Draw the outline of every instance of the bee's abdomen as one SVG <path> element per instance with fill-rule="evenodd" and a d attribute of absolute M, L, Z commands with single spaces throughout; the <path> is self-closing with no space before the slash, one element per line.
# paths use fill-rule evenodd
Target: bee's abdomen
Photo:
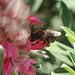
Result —
<path fill-rule="evenodd" d="M 44 40 L 44 37 L 43 36 L 45 35 L 44 31 L 40 30 L 38 30 L 35 32 L 35 36 L 37 40 L 42 41 Z"/>

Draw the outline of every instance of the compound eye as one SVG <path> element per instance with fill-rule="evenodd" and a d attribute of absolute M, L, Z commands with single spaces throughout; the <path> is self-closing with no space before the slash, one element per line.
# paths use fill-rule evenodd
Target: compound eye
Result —
<path fill-rule="evenodd" d="M 51 43 L 55 42 L 56 39 L 57 38 L 52 35 L 49 40 L 50 40 Z"/>
<path fill-rule="evenodd" d="M 52 34 L 51 39 L 51 40 L 55 38 L 54 37 Z"/>
<path fill-rule="evenodd" d="M 47 38 L 51 43 L 55 42 L 56 38 L 54 35 L 50 33 L 51 34 L 46 35 L 49 36 Z"/>

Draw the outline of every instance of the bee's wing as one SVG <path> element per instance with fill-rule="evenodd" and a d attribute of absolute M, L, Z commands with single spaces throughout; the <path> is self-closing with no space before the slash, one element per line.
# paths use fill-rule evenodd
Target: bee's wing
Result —
<path fill-rule="evenodd" d="M 51 33 L 55 36 L 60 36 L 61 34 L 61 32 L 50 30 L 45 31 L 48 33 Z"/>

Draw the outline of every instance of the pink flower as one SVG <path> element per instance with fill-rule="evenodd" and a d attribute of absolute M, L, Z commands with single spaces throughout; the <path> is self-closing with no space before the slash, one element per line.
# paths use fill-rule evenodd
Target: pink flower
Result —
<path fill-rule="evenodd" d="M 19 49 L 20 50 L 24 50 L 29 52 L 31 48 L 30 41 L 28 38 L 29 36 L 29 28 L 28 25 L 22 35 L 26 35 L 24 36 L 25 37 L 21 36 L 21 32 L 19 37 L 23 37 L 23 40 L 22 39 L 21 43 L 17 44 L 17 46 Z M 18 36 L 14 37 L 14 39 L 18 38 L 16 37 Z M 24 40 L 26 40 L 26 43 L 24 43 L 25 41 Z M 17 41 L 17 43 L 18 43 L 18 42 Z"/>
<path fill-rule="evenodd" d="M 13 47 L 10 43 L 6 42 L 2 44 L 4 49 L 4 69 L 5 75 L 10 75 L 12 68 L 12 64 L 11 59 L 14 58 L 18 57 L 19 53 L 16 47 Z"/>
<path fill-rule="evenodd" d="M 42 24 L 42 22 L 35 16 L 30 16 L 29 19 L 31 23 L 36 24 Z"/>
<path fill-rule="evenodd" d="M 7 41 L 12 43 L 16 45 L 20 45 L 25 44 L 29 41 L 26 39 L 30 36 L 29 35 L 27 31 L 27 29 L 24 29 L 28 26 L 29 22 L 30 11 L 30 7 L 27 5 L 26 5 L 24 0 L 0 0 L 0 44 Z M 20 33 L 22 34 L 17 34 Z"/>
<path fill-rule="evenodd" d="M 10 43 L 6 42 L 2 44 L 4 48 L 4 69 L 5 75 L 10 75 L 12 69 L 13 70 L 14 70 L 20 73 L 25 73 L 29 75 L 36 75 L 36 73 L 32 65 L 30 64 L 36 64 L 37 62 L 38 61 L 34 59 L 30 59 L 28 55 L 23 56 L 19 56 L 19 53 L 16 47 L 12 46 Z"/>
<path fill-rule="evenodd" d="M 32 65 L 30 64 L 36 64 L 37 62 L 38 61 L 34 59 L 30 59 L 28 55 L 24 56 L 20 56 L 22 57 L 15 58 L 12 60 L 14 67 L 16 70 L 17 71 L 20 73 L 26 73 L 28 75 L 36 75 L 36 73 Z"/>

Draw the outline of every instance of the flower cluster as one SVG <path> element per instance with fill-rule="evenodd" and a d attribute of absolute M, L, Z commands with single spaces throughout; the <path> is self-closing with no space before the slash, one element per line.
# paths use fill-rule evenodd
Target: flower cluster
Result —
<path fill-rule="evenodd" d="M 19 56 L 19 52 L 17 48 L 11 45 L 10 43 L 6 42 L 2 44 L 4 48 L 4 69 L 5 75 L 10 75 L 10 74 L 12 70 L 12 69 L 20 73 L 25 73 L 29 75 L 36 75 L 36 73 L 32 65 L 31 66 L 31 62 L 33 64 L 37 63 L 37 60 L 33 59 L 30 59 L 28 55 L 23 56 Z"/>
<path fill-rule="evenodd" d="M 33 59 L 30 58 L 28 54 L 22 55 L 24 56 L 19 56 L 19 52 L 22 50 L 28 51 L 28 53 L 31 49 L 31 46 L 29 38 L 28 40 L 29 36 L 29 28 L 28 26 L 30 23 L 35 24 L 42 24 L 42 23 L 38 18 L 34 16 L 30 16 L 30 7 L 26 4 L 25 4 L 24 0 L 0 0 L 0 44 L 3 46 L 4 50 L 4 71 L 5 75 L 10 75 L 12 70 L 14 71 L 14 70 L 20 73 L 25 73 L 29 75 L 36 75 L 36 73 L 32 65 L 30 64 L 36 64 L 37 62 L 37 60 Z"/>
<path fill-rule="evenodd" d="M 30 14 L 29 8 L 30 9 L 28 5 L 27 7 L 26 3 L 25 5 L 23 0 L 1 0 L 0 3 L 0 32 L 2 32 L 0 35 L 0 41 L 1 39 L 0 43 L 2 43 L 6 41 L 12 42 L 15 46 L 15 44 L 20 45 L 24 44 L 28 41 L 25 39 L 27 39 L 29 35 L 27 30 L 25 30 L 26 26 L 28 26 L 28 21 L 29 19 L 28 18 Z M 25 25 L 25 29 L 24 27 Z"/>

